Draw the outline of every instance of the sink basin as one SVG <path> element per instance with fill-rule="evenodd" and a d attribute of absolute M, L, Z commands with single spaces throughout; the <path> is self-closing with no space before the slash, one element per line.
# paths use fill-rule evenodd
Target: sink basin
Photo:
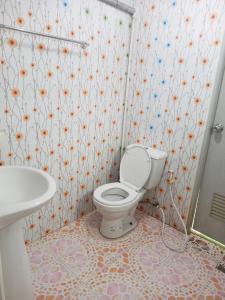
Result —
<path fill-rule="evenodd" d="M 36 211 L 48 201 L 52 198 L 56 190 L 55 182 L 53 178 L 43 171 L 28 167 L 10 166 L 5 167 L 0 167 L 0 230 L 4 227 Z"/>
<path fill-rule="evenodd" d="M 28 167 L 12 166 L 0 167 L 0 288 L 0 299 L 11 300 L 18 299 L 29 300 L 33 299 L 30 270 L 29 267 L 29 263 L 24 243 L 21 219 L 38 210 L 52 198 L 56 191 L 56 185 L 54 179 L 49 175 L 43 171 Z"/>

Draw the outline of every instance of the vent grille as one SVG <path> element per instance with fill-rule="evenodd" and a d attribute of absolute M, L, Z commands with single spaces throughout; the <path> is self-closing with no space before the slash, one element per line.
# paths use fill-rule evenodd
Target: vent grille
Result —
<path fill-rule="evenodd" d="M 210 216 L 211 216 L 223 222 L 225 222 L 225 196 L 215 193 L 214 192 L 213 196 L 211 208 L 210 212 Z"/>

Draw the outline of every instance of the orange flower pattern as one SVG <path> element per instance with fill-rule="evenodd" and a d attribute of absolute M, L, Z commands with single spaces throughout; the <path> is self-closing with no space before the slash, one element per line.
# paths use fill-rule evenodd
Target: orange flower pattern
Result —
<path fill-rule="evenodd" d="M 0 58 L 0 94 L 4 95 L 1 100 L 0 111 L 0 127 L 8 130 L 8 142 L 0 152 L 0 164 L 25 164 L 42 169 L 54 176 L 58 184 L 57 194 L 49 206 L 26 220 L 25 239 L 29 242 L 62 226 L 93 209 L 92 192 L 98 185 L 118 179 L 124 105 L 124 97 L 128 58 L 131 17 L 97 1 L 80 0 L 74 1 L 25 1 L 3 0 L 4 10 L 2 16 L 5 24 L 42 32 L 50 32 L 59 36 L 86 40 L 91 45 L 85 51 L 72 44 L 5 30 L 1 32 L 3 43 Z M 176 178 L 175 187 L 175 198 L 183 218 L 186 222 L 209 108 L 224 31 L 225 20 L 224 16 L 225 6 L 224 1 L 178 1 L 174 0 L 156 1 L 142 1 L 129 1 L 137 10 L 135 22 L 127 113 L 126 134 L 126 144 L 139 142 L 152 147 L 166 150 L 169 154 L 164 175 L 158 189 L 146 195 L 146 199 L 158 198 L 165 210 L 167 223 L 179 229 L 181 228 L 175 213 L 171 208 L 167 182 L 167 169 L 174 169 Z M 149 209 L 144 204 L 140 204 L 143 209 Z M 156 217 L 156 212 L 150 212 Z"/>
<path fill-rule="evenodd" d="M 3 45 L 0 57 L 0 94 L 2 95 L 0 107 L 0 127 L 8 131 L 8 141 L 0 151 L 0 165 L 9 164 L 21 164 L 36 167 L 50 173 L 57 180 L 58 190 L 56 195 L 48 207 L 26 219 L 25 236 L 27 243 L 51 232 L 84 214 L 93 210 L 92 197 L 92 192 L 98 185 L 117 180 L 120 156 L 122 129 L 124 93 L 128 60 L 127 54 L 129 50 L 130 17 L 122 12 L 115 15 L 114 9 L 96 1 L 70 1 L 69 5 L 65 8 L 62 2 L 55 1 L 39 2 L 33 0 L 18 2 L 11 0 L 3 0 L 2 6 L 4 10 L 2 16 L 5 24 L 46 33 L 56 34 L 61 37 L 78 39 L 86 41 L 91 44 L 85 51 L 79 47 L 71 43 L 33 36 L 6 30 L 1 31 Z"/>
<path fill-rule="evenodd" d="M 220 1 L 212 1 L 208 0 L 202 1 L 145 1 L 132 1 L 137 9 L 136 17 L 137 21 L 136 28 L 134 33 L 133 54 L 131 69 L 131 76 L 129 93 L 126 136 L 126 145 L 137 142 L 167 151 L 169 155 L 164 174 L 158 189 L 147 194 L 145 200 L 150 201 L 157 197 L 163 207 L 169 208 L 171 203 L 167 179 L 169 169 L 174 169 L 176 178 L 174 190 L 174 196 L 184 221 L 187 220 L 201 147 L 214 84 L 224 31 L 225 19 L 225 3 Z M 181 225 L 174 210 L 170 208 L 165 210 L 167 224 L 182 230 Z M 151 211 L 150 206 L 141 203 L 140 207 L 157 217 L 157 211 Z"/>

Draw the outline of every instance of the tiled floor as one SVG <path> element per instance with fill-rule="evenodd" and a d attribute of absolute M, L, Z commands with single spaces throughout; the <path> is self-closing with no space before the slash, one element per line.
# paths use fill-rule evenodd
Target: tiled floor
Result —
<path fill-rule="evenodd" d="M 109 240 L 102 237 L 98 231 L 100 220 L 99 214 L 95 212 L 73 223 L 57 232 L 49 235 L 45 238 L 30 245 L 28 249 L 32 265 L 33 278 L 36 300 L 58 300 L 63 299 L 72 300 L 79 299 L 86 300 L 91 299 L 112 300 L 171 299 L 207 299 L 225 299 L 225 274 L 216 269 L 217 259 L 223 256 L 217 247 L 207 244 L 197 238 L 192 238 L 192 242 L 189 242 L 186 253 L 178 254 L 170 251 L 161 243 L 160 232 L 161 222 L 138 211 L 137 216 L 139 222 L 138 227 L 128 235 L 116 240 Z M 172 228 L 166 228 L 167 242 L 174 246 L 178 246 L 183 235 Z"/>

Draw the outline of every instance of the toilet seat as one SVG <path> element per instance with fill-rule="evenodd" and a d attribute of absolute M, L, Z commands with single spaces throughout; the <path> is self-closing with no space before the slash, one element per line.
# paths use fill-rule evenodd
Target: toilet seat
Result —
<path fill-rule="evenodd" d="M 110 208 L 119 208 L 128 206 L 136 201 L 139 195 L 141 195 L 145 184 L 148 179 L 151 172 L 151 156 L 148 150 L 148 148 L 138 144 L 134 144 L 127 147 L 120 164 L 120 182 L 116 182 L 103 185 L 97 188 L 94 192 L 94 199 L 99 205 L 104 206 Z"/>
<path fill-rule="evenodd" d="M 150 175 L 152 167 L 151 158 L 151 154 L 148 147 L 143 146 L 138 144 L 134 144 L 127 147 L 125 152 L 121 160 L 120 167 L 120 182 L 124 184 L 137 192 L 141 190 L 145 185 Z"/>
<path fill-rule="evenodd" d="M 99 187 L 94 191 L 94 195 L 95 201 L 99 203 L 108 207 L 122 207 L 127 205 L 135 201 L 138 194 L 136 191 L 123 184 L 119 182 L 113 182 L 115 183 L 111 183 L 103 185 Z"/>

